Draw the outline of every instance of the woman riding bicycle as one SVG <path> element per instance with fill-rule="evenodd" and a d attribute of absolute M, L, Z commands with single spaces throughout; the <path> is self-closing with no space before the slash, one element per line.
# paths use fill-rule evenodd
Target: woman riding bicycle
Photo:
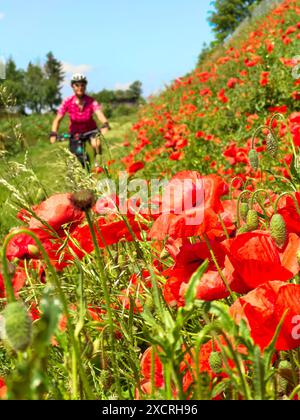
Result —
<path fill-rule="evenodd" d="M 78 155 L 77 150 L 76 137 L 85 133 L 97 130 L 97 124 L 93 117 L 94 113 L 102 124 L 101 133 L 106 134 L 109 129 L 109 124 L 101 109 L 101 105 L 91 97 L 86 94 L 87 82 L 88 84 L 87 78 L 81 74 L 74 74 L 71 80 L 71 85 L 74 91 L 74 95 L 64 100 L 60 107 L 59 107 L 57 115 L 52 125 L 52 131 L 50 135 L 50 141 L 52 145 L 58 140 L 58 132 L 60 124 L 66 113 L 68 113 L 70 117 L 70 125 L 69 129 L 70 135 L 70 151 L 75 154 L 83 165 L 82 158 Z M 90 141 L 96 155 L 100 153 L 101 144 L 100 139 L 93 135 L 90 139 Z"/>

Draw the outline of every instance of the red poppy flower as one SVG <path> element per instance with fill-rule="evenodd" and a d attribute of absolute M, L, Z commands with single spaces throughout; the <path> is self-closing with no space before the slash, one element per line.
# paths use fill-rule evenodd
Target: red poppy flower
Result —
<path fill-rule="evenodd" d="M 238 163 L 248 163 L 248 149 L 240 147 L 237 147 L 236 143 L 232 143 L 224 150 L 223 154 L 231 165 L 234 165 Z"/>
<path fill-rule="evenodd" d="M 50 231 L 49 232 L 39 229 L 29 229 L 38 237 L 47 253 L 51 263 L 59 271 L 63 270 L 73 259 L 73 256 L 65 249 L 61 249 L 63 244 L 63 239 L 51 236 Z M 26 234 L 18 234 L 12 238 L 8 245 L 6 254 L 8 259 L 12 261 L 13 259 L 17 258 L 21 260 L 25 260 L 42 259 L 42 255 L 37 246 L 34 239 L 30 236 Z"/>
<path fill-rule="evenodd" d="M 134 239 L 125 222 L 123 221 L 108 221 L 103 218 L 97 220 L 95 227 L 95 233 L 100 248 L 105 248 L 105 247 L 116 243 L 123 239 L 129 241 L 133 241 Z M 88 224 L 83 226 L 80 226 L 75 229 L 72 234 L 73 241 L 69 239 L 68 244 L 73 250 L 79 258 L 83 258 L 85 254 L 93 252 L 94 245 Z M 139 239 L 141 228 L 145 228 L 145 226 L 135 221 L 133 216 L 128 216 L 127 220 L 132 230 Z M 78 243 L 79 247 L 73 243 Z"/>
<path fill-rule="evenodd" d="M 261 60 L 261 58 L 259 57 L 254 57 L 252 60 L 248 58 L 244 60 L 245 65 L 248 67 L 253 67 L 257 65 Z"/>
<path fill-rule="evenodd" d="M 218 272 L 213 261 L 209 250 L 206 243 L 200 243 L 183 245 L 175 260 L 175 265 L 171 268 L 163 272 L 163 275 L 168 277 L 164 287 L 164 297 L 167 303 L 172 306 L 183 306 L 185 301 L 185 292 L 188 287 L 188 283 L 192 275 L 207 258 L 209 261 L 209 265 L 207 271 L 202 277 L 200 283 L 197 288 L 196 298 L 201 300 L 210 301 L 226 298 L 230 294 Z M 215 242 L 210 243 L 219 265 L 230 287 L 239 287 L 233 283 L 234 279 L 232 275 L 234 270 L 227 257 L 225 248 L 221 243 Z M 245 290 L 238 290 L 242 292 Z"/>
<path fill-rule="evenodd" d="M 132 164 L 131 164 L 127 170 L 130 175 L 134 174 L 140 170 L 142 170 L 143 169 L 145 165 L 144 163 L 139 161 L 140 162 L 136 162 Z"/>
<path fill-rule="evenodd" d="M 271 73 L 267 72 L 262 72 L 260 78 L 260 85 L 262 86 L 266 86 L 269 82 L 269 74 Z"/>
<path fill-rule="evenodd" d="M 16 258 L 23 260 L 24 259 L 31 259 L 38 258 L 39 254 L 39 250 L 36 246 L 34 239 L 28 235 L 24 234 L 17 234 L 10 240 L 7 249 L 6 254 L 7 258 L 11 261 Z M 34 249 L 38 252 L 33 252 Z"/>
<path fill-rule="evenodd" d="M 283 266 L 295 275 L 299 274 L 299 264 L 297 258 L 297 254 L 300 250 L 300 237 L 293 233 L 288 235 L 288 239 L 286 244 L 284 248 L 279 250 L 281 262 Z"/>
<path fill-rule="evenodd" d="M 169 159 L 175 161 L 179 161 L 183 159 L 184 155 L 184 153 L 179 151 L 175 151 L 170 154 Z"/>
<path fill-rule="evenodd" d="M 185 171 L 177 174 L 170 182 L 165 189 L 160 205 L 161 211 L 167 213 L 161 215 L 154 223 L 150 232 L 150 238 L 155 239 L 162 240 L 169 235 L 174 238 L 180 238 L 200 235 L 216 226 L 219 222 L 217 212 L 223 211 L 223 207 L 221 202 L 220 197 L 228 192 L 228 187 L 222 179 L 222 178 L 216 175 L 210 175 L 202 177 L 197 172 Z"/>
<path fill-rule="evenodd" d="M 151 384 L 152 361 L 152 358 L 153 348 L 149 347 L 144 353 L 142 357 L 140 362 L 141 370 L 141 374 L 144 379 L 144 381 L 150 382 L 150 386 Z M 154 358 L 154 384 L 156 388 L 162 388 L 164 385 L 164 383 L 163 366 L 159 358 L 157 353 L 155 351 Z"/>
<path fill-rule="evenodd" d="M 223 88 L 219 91 L 218 95 L 218 99 L 223 103 L 226 103 L 230 100 L 226 97 L 225 93 L 225 89 Z"/>
<path fill-rule="evenodd" d="M 234 303 L 230 310 L 231 314 L 239 324 L 241 318 L 247 322 L 253 339 L 262 349 L 269 345 L 274 336 L 278 326 L 285 316 L 279 336 L 276 343 L 276 349 L 280 351 L 290 350 L 300 346 L 300 285 L 288 284 L 282 282 L 274 281 L 263 284 Z"/>
<path fill-rule="evenodd" d="M 81 223 L 84 218 L 84 213 L 80 210 L 75 207 L 71 200 L 72 193 L 67 193 L 65 194 L 58 194 L 54 195 L 34 208 L 34 211 L 38 218 L 45 222 L 58 233 L 64 224 L 72 224 L 73 227 Z M 29 229 L 41 229 L 41 230 L 46 228 L 44 224 L 32 216 L 29 222 Z"/>
<path fill-rule="evenodd" d="M 236 84 L 239 83 L 239 79 L 235 78 L 230 78 L 227 83 L 228 88 L 232 88 L 231 89 L 235 88 Z"/>
<path fill-rule="evenodd" d="M 12 278 L 12 282 L 14 291 L 16 295 L 24 286 L 26 282 L 27 277 L 26 273 L 24 269 L 20 267 L 18 267 L 15 272 Z M 0 298 L 4 298 L 6 296 L 4 282 L 2 274 L 0 274 Z"/>
<path fill-rule="evenodd" d="M 274 280 L 287 281 L 293 278 L 294 274 L 282 264 L 279 252 L 273 241 L 268 233 L 259 231 L 242 234 L 233 239 L 225 242 L 228 249 L 228 257 L 235 270 L 234 275 L 235 280 L 244 285 L 245 289 L 249 291 L 266 282 Z"/>
<path fill-rule="evenodd" d="M 212 352 L 221 352 L 221 350 L 227 348 L 227 344 L 225 338 L 222 336 L 218 336 L 218 338 L 209 341 L 201 346 L 197 362 L 197 366 L 195 366 L 195 360 L 196 358 L 194 349 L 193 349 L 185 354 L 185 360 L 182 364 L 182 368 L 187 370 L 186 374 L 191 371 L 187 366 L 191 367 L 195 375 L 198 368 L 198 372 L 204 372 L 208 374 L 211 379 L 219 378 L 220 379 L 228 377 L 228 375 L 225 370 L 225 364 L 223 361 L 223 368 L 220 369 L 220 373 L 215 373 L 212 369 L 210 365 L 210 357 Z M 231 343 L 236 352 L 237 352 L 241 355 L 247 355 L 247 350 L 245 346 L 241 345 L 235 345 L 229 337 L 227 337 Z M 227 359 L 228 366 L 233 369 L 236 365 L 232 359 Z"/>
<path fill-rule="evenodd" d="M 288 232 L 293 233 L 300 235 L 300 217 L 297 211 L 294 201 L 291 197 L 287 196 L 285 196 L 280 200 L 278 208 L 278 212 L 284 219 Z M 298 202 L 298 203 L 300 207 L 300 193 L 296 192 L 294 196 Z"/>

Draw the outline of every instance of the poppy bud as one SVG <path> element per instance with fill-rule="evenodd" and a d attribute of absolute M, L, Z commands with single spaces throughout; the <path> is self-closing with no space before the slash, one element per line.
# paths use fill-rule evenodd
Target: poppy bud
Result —
<path fill-rule="evenodd" d="M 210 367 L 215 374 L 219 374 L 221 371 L 223 366 L 223 362 L 222 357 L 220 352 L 212 352 L 209 358 L 209 363 Z"/>
<path fill-rule="evenodd" d="M 71 195 L 71 200 L 74 206 L 83 211 L 87 211 L 91 209 L 95 203 L 95 198 L 94 193 L 90 190 L 82 190 L 75 193 Z"/>
<path fill-rule="evenodd" d="M 246 222 L 247 215 L 249 210 L 249 205 L 246 203 L 241 203 L 240 209 L 240 213 L 243 220 L 244 221 Z"/>
<path fill-rule="evenodd" d="M 14 303 L 9 303 L 3 312 L 3 315 L 5 322 L 4 326 L 5 330 L 5 337 L 12 348 L 16 351 L 25 351 L 29 345 L 31 338 L 32 323 L 31 319 L 28 314 L 26 307 L 22 303 L 18 302 L 12 302 Z"/>
<path fill-rule="evenodd" d="M 283 218 L 280 214 L 276 214 L 272 217 L 270 225 L 270 233 L 272 238 L 278 247 L 280 248 L 284 246 L 287 240 L 287 233 L 286 226 L 285 222 Z"/>
<path fill-rule="evenodd" d="M 28 248 L 28 251 L 31 256 L 35 257 L 39 256 L 39 250 L 37 246 L 29 244 L 27 248 Z"/>
<path fill-rule="evenodd" d="M 278 143 L 276 139 L 273 135 L 272 133 L 269 133 L 267 137 L 266 144 L 267 142 L 267 149 L 268 153 L 273 157 L 276 157 L 278 150 Z"/>
<path fill-rule="evenodd" d="M 251 167 L 256 171 L 258 170 L 259 166 L 259 161 L 258 154 L 255 149 L 251 149 L 249 153 L 249 159 Z"/>
<path fill-rule="evenodd" d="M 258 213 L 254 210 L 249 210 L 248 214 L 247 215 L 246 224 L 247 222 L 248 231 L 252 231 L 258 229 L 259 224 L 259 220 Z"/>
<path fill-rule="evenodd" d="M 38 202 L 39 203 L 46 199 L 46 196 L 44 190 L 41 188 L 39 188 L 36 194 L 36 198 L 35 196 L 36 202 Z"/>

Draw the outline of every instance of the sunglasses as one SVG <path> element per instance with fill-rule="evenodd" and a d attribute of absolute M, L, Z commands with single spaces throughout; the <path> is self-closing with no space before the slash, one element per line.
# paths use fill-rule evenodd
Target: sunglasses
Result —
<path fill-rule="evenodd" d="M 86 84 L 84 83 L 75 83 L 72 85 L 79 88 L 80 87 L 86 87 Z"/>

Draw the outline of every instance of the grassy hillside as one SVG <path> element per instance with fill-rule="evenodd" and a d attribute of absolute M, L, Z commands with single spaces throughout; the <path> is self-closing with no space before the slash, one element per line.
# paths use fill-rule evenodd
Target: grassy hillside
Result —
<path fill-rule="evenodd" d="M 135 161 L 146 162 L 144 174 L 173 174 L 182 169 L 195 169 L 204 174 L 214 172 L 230 176 L 241 172 L 245 173 L 246 156 L 250 148 L 250 139 L 256 128 L 267 123 L 274 112 L 281 111 L 289 120 L 295 141 L 300 144 L 299 116 L 293 113 L 299 111 L 300 89 L 300 80 L 293 77 L 297 72 L 295 68 L 297 62 L 293 62 L 293 57 L 299 55 L 300 27 L 300 2 L 296 0 L 289 0 L 284 2 L 267 16 L 259 19 L 225 47 L 218 47 L 205 61 L 201 66 L 185 76 L 179 78 L 159 97 L 144 109 L 142 117 L 135 127 L 135 148 L 131 149 L 124 163 L 128 165 Z M 279 120 L 275 132 L 284 140 L 285 122 Z M 260 138 L 260 145 L 263 145 L 264 134 Z M 284 150 L 280 157 L 284 158 Z"/>

